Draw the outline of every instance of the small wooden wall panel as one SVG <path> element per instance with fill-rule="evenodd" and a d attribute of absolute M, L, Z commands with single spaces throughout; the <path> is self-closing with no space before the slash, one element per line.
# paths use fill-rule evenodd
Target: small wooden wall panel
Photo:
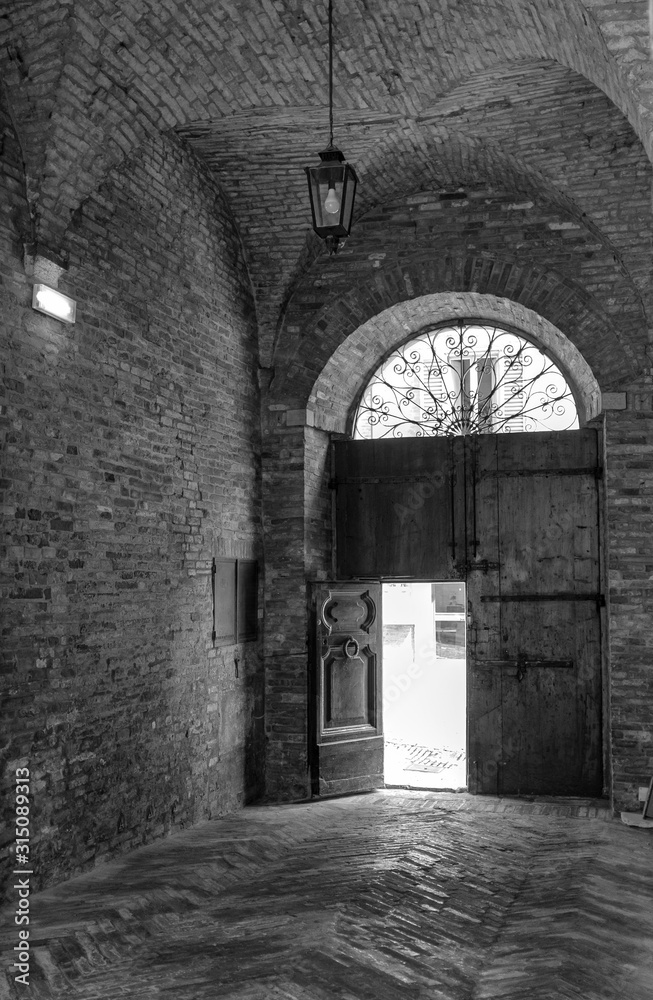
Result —
<path fill-rule="evenodd" d="M 215 585 L 215 640 L 217 644 L 228 644 L 236 642 L 236 560 L 228 558 L 216 558 Z"/>
<path fill-rule="evenodd" d="M 237 598 L 237 637 L 239 642 L 252 640 L 256 639 L 258 624 L 258 566 L 256 560 L 248 560 L 240 559 L 238 563 Z"/>

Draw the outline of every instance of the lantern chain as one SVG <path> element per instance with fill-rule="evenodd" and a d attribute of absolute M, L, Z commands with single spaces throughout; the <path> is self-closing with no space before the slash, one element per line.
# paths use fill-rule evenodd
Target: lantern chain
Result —
<path fill-rule="evenodd" d="M 329 112 L 330 134 L 330 147 L 333 147 L 333 15 L 332 0 L 329 0 L 328 9 L 329 35 Z"/>

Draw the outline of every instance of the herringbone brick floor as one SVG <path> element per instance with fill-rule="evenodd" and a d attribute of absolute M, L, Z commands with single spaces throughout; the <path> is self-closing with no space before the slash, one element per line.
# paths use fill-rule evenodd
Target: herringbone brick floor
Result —
<path fill-rule="evenodd" d="M 249 808 L 231 817 L 201 825 L 31 898 L 32 954 L 30 988 L 14 984 L 10 969 L 16 928 L 4 926 L 0 999 L 22 997 L 80 1000 L 336 1000 L 544 1000 L 651 1000 L 653 993 L 653 836 L 610 820 L 607 810 L 581 803 L 511 801 L 423 791 L 387 790 L 368 795 L 297 805 Z"/>

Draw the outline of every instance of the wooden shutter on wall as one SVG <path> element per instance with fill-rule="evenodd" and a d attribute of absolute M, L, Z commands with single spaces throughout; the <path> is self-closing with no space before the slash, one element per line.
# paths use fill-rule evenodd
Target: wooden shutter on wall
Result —
<path fill-rule="evenodd" d="M 252 559 L 238 559 L 230 557 L 215 557 L 212 562 L 213 642 L 217 645 L 227 645 L 257 639 L 258 623 L 258 562 Z"/>

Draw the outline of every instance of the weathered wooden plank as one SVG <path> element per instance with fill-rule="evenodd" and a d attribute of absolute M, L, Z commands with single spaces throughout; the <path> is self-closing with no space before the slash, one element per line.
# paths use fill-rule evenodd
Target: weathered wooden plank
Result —
<path fill-rule="evenodd" d="M 386 578 L 409 577 L 427 579 L 452 579 L 457 576 L 453 538 L 454 504 L 454 483 L 452 460 L 452 442 L 446 439 L 406 439 L 405 440 L 334 442 L 334 486 L 336 494 L 336 555 L 337 576 L 342 579 L 367 577 Z"/>
<path fill-rule="evenodd" d="M 467 573 L 468 620 L 472 623 L 467 632 L 468 676 L 467 690 L 469 777 L 469 790 L 478 794 L 498 794 L 499 769 L 502 756 L 502 705 L 501 672 L 481 667 L 481 661 L 501 658 L 500 629 L 500 607 L 493 605 L 484 605 L 484 599 L 496 593 L 497 571 L 500 565 L 498 518 L 498 483 L 496 479 L 481 476 L 482 469 L 496 468 L 496 436 L 466 441 L 466 491 L 468 498 L 468 550 L 471 567 L 482 564 L 488 568 Z"/>
<path fill-rule="evenodd" d="M 502 594 L 522 591 L 550 593 L 560 590 L 581 593 L 585 591 L 597 592 L 599 588 L 598 563 L 598 515 L 596 479 L 591 476 L 576 478 L 560 476 L 551 471 L 547 476 L 538 478 L 537 483 L 519 478 L 498 480 L 498 528 L 501 540 L 501 559 L 500 590 Z M 568 447 L 562 452 L 565 457 L 570 456 Z"/>
<path fill-rule="evenodd" d="M 500 790 L 505 793 L 588 795 L 601 793 L 600 714 L 600 651 L 596 612 L 592 605 L 559 603 L 502 608 L 502 648 L 506 657 L 518 659 L 537 641 L 541 659 L 565 657 L 573 663 L 573 669 L 560 670 L 545 664 L 537 669 L 522 669 L 518 664 L 496 668 L 501 675 L 503 711 L 502 722 L 504 738 Z"/>
<path fill-rule="evenodd" d="M 486 570 L 469 575 L 468 592 L 476 625 L 470 636 L 470 746 L 480 761 L 481 792 L 600 795 L 602 778 L 600 721 L 601 685 L 601 654 L 599 613 L 598 506 L 597 479 L 591 468 L 599 460 L 596 433 L 586 431 L 563 434 L 499 436 L 473 443 L 473 461 L 468 464 L 468 488 L 476 497 L 473 526 L 477 558 Z M 524 662 L 540 661 L 538 669 L 524 669 Z M 486 772 L 498 762 L 496 781 Z M 558 669 L 552 664 L 573 664 L 573 668 Z M 501 708 L 495 708 L 499 689 Z M 518 475 L 523 468 L 533 475 Z"/>
<path fill-rule="evenodd" d="M 575 665 L 574 659 L 521 659 L 481 660 L 477 658 L 477 665 L 486 668 L 496 667 L 505 668 L 514 667 L 517 671 L 544 667 L 549 668 L 573 669 Z"/>
<path fill-rule="evenodd" d="M 590 592 L 579 594 L 575 593 L 562 593 L 540 594 L 502 594 L 486 595 L 481 598 L 481 602 L 508 603 L 525 603 L 552 601 L 580 601 L 587 600 L 595 602 L 597 605 L 602 606 L 605 600 L 604 594 Z"/>
<path fill-rule="evenodd" d="M 549 470 L 554 473 L 564 470 L 595 469 L 599 466 L 598 438 L 595 429 L 579 429 L 570 431 L 495 435 L 494 442 L 496 449 L 497 467 L 504 473 L 514 470 Z M 489 438 L 483 436 L 479 438 L 481 444 Z"/>

